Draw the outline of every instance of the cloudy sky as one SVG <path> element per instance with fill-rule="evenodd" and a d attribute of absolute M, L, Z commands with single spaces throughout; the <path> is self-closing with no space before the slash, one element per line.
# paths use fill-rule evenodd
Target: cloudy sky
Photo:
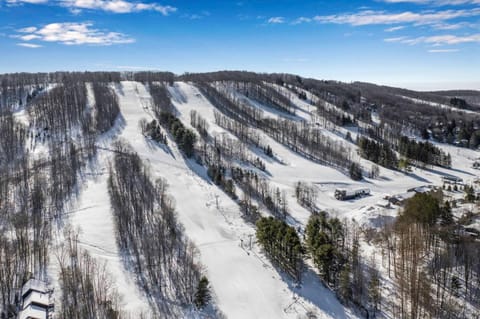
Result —
<path fill-rule="evenodd" d="M 0 0 L 0 72 L 72 70 L 168 70 L 176 73 L 234 69 L 268 72 L 288 72 L 316 78 L 349 81 L 359 80 L 419 89 L 467 88 L 480 89 L 480 0 L 383 0 L 361 1 L 243 0 L 232 1 L 224 0 L 161 0 L 157 2 L 145 0 Z"/>

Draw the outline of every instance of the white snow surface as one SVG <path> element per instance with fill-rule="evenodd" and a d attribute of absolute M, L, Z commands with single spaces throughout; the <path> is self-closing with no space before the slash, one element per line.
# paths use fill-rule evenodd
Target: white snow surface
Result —
<path fill-rule="evenodd" d="M 424 100 L 410 97 L 401 95 L 397 95 L 400 97 L 404 99 L 412 101 L 416 103 L 428 105 L 440 108 L 454 111 L 459 112 L 463 112 L 467 114 L 479 114 L 477 113 L 479 112 L 470 110 L 457 108 L 450 105 L 443 104 Z"/>
<path fill-rule="evenodd" d="M 145 113 L 141 111 L 142 102 L 148 98 L 148 93 L 142 84 L 131 82 L 123 82 L 119 95 L 120 107 L 126 122 L 121 136 L 129 141 L 142 158 L 151 164 L 152 173 L 167 179 L 170 184 L 170 192 L 175 199 L 178 216 L 185 227 L 186 233 L 196 244 L 200 250 L 201 262 L 205 265 L 207 274 L 216 296 L 218 307 L 230 318 L 294 318 L 310 309 L 317 311 L 321 318 L 348 318 L 354 316 L 340 304 L 331 292 L 324 288 L 313 274 L 309 275 L 301 289 L 295 289 L 289 280 L 283 280 L 282 274 L 276 271 L 256 246 L 252 251 L 239 245 L 242 238 L 246 244 L 250 235 L 254 235 L 254 227 L 243 222 L 237 204 L 207 180 L 204 169 L 193 162 L 184 159 L 171 141 L 169 141 L 170 152 L 166 152 L 161 148 L 151 145 L 139 132 L 137 123 L 142 118 L 151 116 L 147 108 Z M 169 89 L 182 93 L 184 100 L 172 99 L 184 124 L 188 125 L 190 109 L 196 109 L 204 117 L 211 120 L 213 116 L 213 108 L 194 86 L 183 83 L 177 83 L 175 88 Z M 216 205 L 218 197 L 218 209 Z"/>
<path fill-rule="evenodd" d="M 166 178 L 170 186 L 169 191 L 176 201 L 176 211 L 187 235 L 199 248 L 200 258 L 213 289 L 217 306 L 229 318 L 297 318 L 311 311 L 319 318 L 355 318 L 356 314 L 341 305 L 332 292 L 324 287 L 312 269 L 307 270 L 299 287 L 295 283 L 271 264 L 256 243 L 250 250 L 249 243 L 250 237 L 255 241 L 255 226 L 246 223 L 242 218 L 237 204 L 207 179 L 204 167 L 184 158 L 172 140 L 168 140 L 168 147 L 161 147 L 143 136 L 138 127 L 138 123 L 142 118 L 153 119 L 150 94 L 144 85 L 138 82 L 124 81 L 115 86 L 122 115 L 113 129 L 102 137 L 99 144 L 108 149 L 115 138 L 125 139 L 149 166 L 154 176 Z M 340 218 L 354 219 L 363 226 L 376 227 L 395 218 L 399 208 L 385 208 L 383 198 L 388 195 L 406 194 L 407 189 L 433 184 L 441 186 L 441 176 L 446 174 L 458 176 L 469 182 L 478 174 L 470 165 L 478 156 L 478 152 L 441 144 L 436 144 L 451 153 L 454 170 L 440 168 L 426 169 L 416 169 L 408 174 L 381 168 L 380 179 L 355 182 L 335 169 L 312 162 L 262 134 L 263 139 L 271 146 L 275 155 L 281 162 L 259 154 L 265 162 L 271 184 L 287 191 L 291 216 L 288 223 L 304 229 L 310 215 L 308 211 L 298 205 L 294 197 L 294 184 L 299 181 L 310 182 L 319 189 L 317 206 Z M 125 269 L 115 239 L 115 232 L 106 184 L 108 162 L 112 155 L 109 151 L 100 150 L 97 163 L 88 176 L 69 218 L 74 227 L 81 227 L 82 231 L 80 238 L 82 246 L 94 256 L 107 264 L 107 269 L 113 276 L 119 292 L 123 296 L 125 309 L 133 313 L 148 309 L 148 299 L 136 286 L 133 275 Z M 213 107 L 197 88 L 188 83 L 178 82 L 168 88 L 179 117 L 185 125 L 190 126 L 190 111 L 195 110 L 209 122 L 209 133 L 227 133 L 214 123 Z M 357 200 L 337 201 L 332 194 L 337 187 L 348 188 L 366 187 L 371 189 L 371 195 Z M 307 106 L 296 100 L 304 116 L 308 116 Z M 371 162 L 361 160 L 362 165 L 370 168 Z M 366 246 L 365 250 L 374 250 Z"/>

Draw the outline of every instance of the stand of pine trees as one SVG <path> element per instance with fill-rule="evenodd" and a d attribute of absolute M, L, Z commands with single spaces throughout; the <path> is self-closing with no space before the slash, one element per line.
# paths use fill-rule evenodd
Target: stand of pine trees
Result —
<path fill-rule="evenodd" d="M 329 219 L 324 211 L 319 213 L 312 214 L 305 229 L 305 237 L 306 249 L 316 267 L 317 267 L 323 280 L 328 284 L 332 283 L 335 286 L 338 280 L 338 276 L 342 268 L 346 261 L 345 252 L 345 236 L 343 226 L 338 219 Z"/>
<path fill-rule="evenodd" d="M 303 262 L 302 258 L 304 250 L 299 237 L 295 229 L 282 221 L 271 217 L 267 218 L 263 217 L 258 220 L 256 225 L 257 227 L 256 234 L 259 244 L 261 244 L 265 251 L 272 261 L 291 276 L 297 281 L 300 282 L 303 269 Z"/>
<path fill-rule="evenodd" d="M 194 146 L 197 138 L 195 133 L 190 129 L 186 128 L 181 121 L 181 120 L 172 114 L 167 112 L 161 112 L 158 119 L 160 124 L 166 128 L 172 135 L 180 150 L 184 152 L 187 157 L 192 157 L 194 154 Z"/>
<path fill-rule="evenodd" d="M 375 141 L 365 137 L 359 137 L 357 144 L 360 150 L 360 155 L 365 158 L 384 167 L 394 169 L 398 167 L 398 160 L 396 154 L 390 145 L 386 143 L 379 143 Z"/>
<path fill-rule="evenodd" d="M 147 136 L 158 143 L 160 143 L 165 145 L 169 144 L 166 136 L 162 131 L 161 127 L 160 126 L 155 119 L 148 123 L 146 119 L 141 119 L 139 125 L 140 125 L 141 133 L 145 136 Z"/>
<path fill-rule="evenodd" d="M 405 136 L 402 136 L 398 142 L 398 152 L 403 156 L 407 158 L 412 161 L 418 165 L 436 165 L 444 167 L 451 167 L 451 156 L 443 151 L 439 148 L 428 142 L 419 142 L 412 140 Z"/>

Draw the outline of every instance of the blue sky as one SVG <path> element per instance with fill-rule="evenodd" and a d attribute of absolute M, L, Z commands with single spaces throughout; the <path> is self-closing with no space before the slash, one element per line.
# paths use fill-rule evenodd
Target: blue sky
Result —
<path fill-rule="evenodd" d="M 168 70 L 176 73 L 209 71 L 226 69 L 247 70 L 261 72 L 287 72 L 315 78 L 348 81 L 366 81 L 419 89 L 470 88 L 480 89 L 480 0 L 390 0 L 356 1 L 245 0 L 229 1 L 139 0 L 0 0 L 0 72 L 74 70 Z"/>

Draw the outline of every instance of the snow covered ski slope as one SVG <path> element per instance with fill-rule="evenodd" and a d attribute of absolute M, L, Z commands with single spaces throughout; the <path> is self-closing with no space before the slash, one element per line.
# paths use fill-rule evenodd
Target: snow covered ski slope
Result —
<path fill-rule="evenodd" d="M 309 261 L 301 283 L 297 283 L 270 262 L 256 241 L 254 225 L 245 221 L 238 204 L 210 180 L 205 168 L 182 154 L 171 135 L 167 133 L 168 145 L 160 145 L 141 133 L 139 124 L 144 118 L 149 122 L 154 119 L 152 98 L 146 85 L 131 80 L 111 85 L 117 95 L 121 113 L 114 127 L 98 139 L 99 152 L 96 161 L 83 177 L 80 195 L 67 215 L 72 226 L 80 229 L 79 245 L 105 264 L 123 298 L 124 309 L 131 314 L 149 313 L 152 296 L 146 296 L 138 286 L 134 275 L 126 267 L 117 243 L 107 184 L 109 164 L 113 156 L 113 143 L 118 139 L 126 141 L 147 165 L 153 176 L 165 178 L 176 204 L 176 212 L 186 234 L 198 248 L 200 261 L 211 284 L 216 307 L 229 318 L 302 318 L 313 314 L 318 318 L 356 318 L 360 315 L 342 305 L 331 290 L 324 285 Z M 288 223 L 303 233 L 311 213 L 296 202 L 294 185 L 300 181 L 309 183 L 318 190 L 317 207 L 328 212 L 331 216 L 353 220 L 366 227 L 377 227 L 395 218 L 399 211 L 382 207 L 385 196 L 398 195 L 409 197 L 406 190 L 427 185 L 440 185 L 442 175 L 452 174 L 451 170 L 437 167 L 433 169 L 415 169 L 409 174 L 382 168 L 379 178 L 355 182 L 338 170 L 309 160 L 258 130 L 263 141 L 273 149 L 274 158 L 269 158 L 254 147 L 249 146 L 249 152 L 258 155 L 265 163 L 265 174 L 271 184 L 285 192 L 290 212 Z M 212 136 L 224 135 L 236 140 L 232 134 L 216 124 L 214 114 L 215 108 L 192 83 L 176 82 L 167 88 L 177 115 L 184 125 L 190 127 L 190 111 L 197 111 L 208 123 L 208 133 Z M 440 145 L 451 153 L 456 175 L 466 180 L 473 180 L 477 173 L 465 162 L 476 158 L 476 152 Z M 369 188 L 372 195 L 349 201 L 338 201 L 334 196 L 335 188 L 360 188 Z M 313 125 L 315 120 L 308 104 L 295 97 L 294 101 L 300 109 L 297 118 Z M 343 140 L 344 127 L 340 133 L 318 128 L 334 140 Z M 191 309 L 185 312 L 186 317 L 209 317 Z M 363 252 L 370 255 L 375 253 L 371 245 L 362 245 Z M 357 156 L 357 160 L 367 168 L 373 164 Z M 54 264 L 50 272 L 53 278 L 56 270 Z M 356 151 L 356 145 L 350 142 L 349 146 Z"/>
<path fill-rule="evenodd" d="M 228 318 L 296 318 L 307 311 L 316 312 L 320 318 L 349 318 L 354 316 L 339 303 L 332 293 L 327 290 L 312 273 L 301 288 L 296 288 L 277 271 L 256 246 L 251 251 L 247 244 L 255 231 L 252 226 L 247 224 L 242 220 L 237 204 L 210 182 L 207 178 L 204 169 L 192 161 L 183 159 L 173 141 L 169 141 L 169 152 L 153 145 L 140 134 L 137 122 L 142 118 L 152 118 L 148 107 L 149 95 L 144 85 L 133 82 L 123 82 L 118 91 L 121 110 L 125 120 L 125 126 L 120 135 L 129 142 L 142 158 L 150 164 L 153 173 L 167 179 L 170 185 L 170 190 L 176 201 L 177 213 L 189 236 L 198 246 L 202 262 L 205 266 L 220 308 Z M 191 109 L 197 109 L 204 116 L 213 111 L 212 106 L 208 104 L 204 98 L 199 97 L 195 88 L 180 82 L 175 89 L 182 93 L 185 98 L 185 102 L 174 102 L 184 123 L 188 123 L 187 117 Z"/>

